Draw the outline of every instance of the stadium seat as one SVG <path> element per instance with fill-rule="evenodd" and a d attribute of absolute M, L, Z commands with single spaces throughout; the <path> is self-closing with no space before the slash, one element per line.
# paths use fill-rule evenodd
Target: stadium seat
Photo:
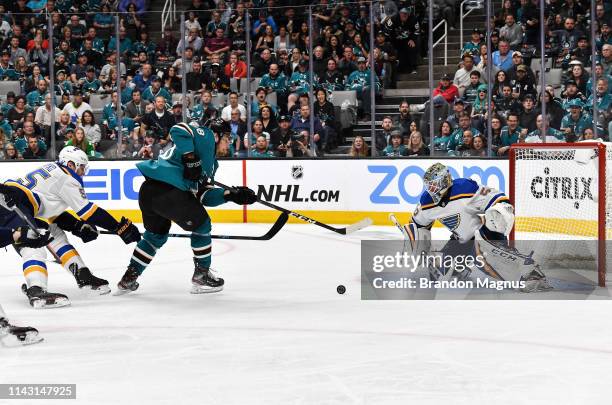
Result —
<path fill-rule="evenodd" d="M 546 73 L 546 83 L 552 85 L 556 87 L 561 85 L 562 69 L 558 68 L 554 68 L 556 69 L 550 69 L 550 71 Z"/>
<path fill-rule="evenodd" d="M 21 94 L 21 90 L 20 83 L 19 81 L 0 81 L 0 94 L 4 95 L 6 98 L 6 94 L 10 91 L 14 92 L 16 96 Z"/>
<path fill-rule="evenodd" d="M 213 105 L 219 108 L 224 107 L 227 103 L 227 95 L 226 95 L 222 93 L 217 93 L 219 94 L 213 95 L 212 100 Z"/>
<path fill-rule="evenodd" d="M 259 83 L 261 80 L 261 78 L 251 78 L 251 82 L 250 91 L 253 92 L 256 90 L 259 85 Z M 247 92 L 247 79 L 245 78 L 241 78 L 240 81 L 240 92 L 244 93 Z"/>
<path fill-rule="evenodd" d="M 348 101 L 351 106 L 358 106 L 357 96 L 355 91 L 333 91 L 329 97 L 329 101 L 335 106 L 341 107 L 344 102 Z"/>
<path fill-rule="evenodd" d="M 109 95 L 91 94 L 89 98 L 89 102 L 88 102 L 94 112 L 98 111 L 102 111 L 105 105 L 111 102 L 111 98 Z"/>

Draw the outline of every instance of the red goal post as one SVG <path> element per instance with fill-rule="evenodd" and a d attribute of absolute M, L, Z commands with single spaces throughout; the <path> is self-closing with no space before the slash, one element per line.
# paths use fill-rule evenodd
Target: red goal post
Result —
<path fill-rule="evenodd" d="M 515 225 L 510 235 L 510 240 L 515 240 L 516 232 L 529 232 L 543 239 L 563 238 L 572 237 L 597 240 L 596 262 L 598 274 L 598 285 L 604 287 L 606 283 L 606 253 L 607 229 L 611 228 L 608 223 L 607 203 L 608 186 L 606 167 L 608 160 L 612 160 L 612 148 L 604 143 L 594 142 L 582 142 L 578 143 L 523 143 L 512 145 L 509 151 L 509 186 L 510 200 L 515 209 Z M 582 186 L 582 196 L 577 195 Z M 585 194 L 593 198 L 582 198 Z M 592 192 L 590 186 L 593 182 L 594 187 Z M 596 189 L 596 196 L 591 196 Z M 536 186 L 542 187 L 536 190 Z"/>

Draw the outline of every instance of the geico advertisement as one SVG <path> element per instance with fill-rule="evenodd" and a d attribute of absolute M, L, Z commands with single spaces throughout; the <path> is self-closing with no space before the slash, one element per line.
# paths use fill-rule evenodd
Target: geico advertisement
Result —
<path fill-rule="evenodd" d="M 305 209 L 314 210 L 318 209 L 335 210 L 350 209 L 351 205 L 347 197 L 349 188 L 353 185 L 344 169 L 346 161 L 281 160 L 276 161 L 254 160 L 245 161 L 246 167 L 246 182 L 249 187 L 256 191 L 258 197 L 266 201 L 293 209 Z M 261 209 L 262 205 L 256 208 Z"/>
<path fill-rule="evenodd" d="M 596 180 L 597 166 L 597 160 L 592 160 L 586 163 L 580 163 L 573 160 L 556 161 L 520 160 L 516 166 L 516 185 L 522 185 L 523 192 L 517 195 L 517 213 L 536 217 L 543 216 L 558 218 L 574 219 L 579 215 L 583 219 L 597 219 L 598 185 Z"/>

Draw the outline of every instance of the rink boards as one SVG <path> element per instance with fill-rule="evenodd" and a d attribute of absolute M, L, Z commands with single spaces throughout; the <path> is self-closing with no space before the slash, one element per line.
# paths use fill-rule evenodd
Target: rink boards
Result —
<path fill-rule="evenodd" d="M 375 224 L 389 225 L 388 212 L 395 212 L 401 221 L 405 221 L 415 208 L 423 188 L 422 178 L 426 169 L 435 162 L 441 162 L 449 166 L 453 177 L 467 177 L 507 192 L 508 188 L 508 160 L 447 159 L 415 159 L 327 160 L 222 160 L 215 179 L 229 185 L 246 185 L 256 190 L 260 198 L 330 223 L 349 223 L 368 217 L 372 218 Z M 91 161 L 89 174 L 84 179 L 85 189 L 90 199 L 118 216 L 125 215 L 135 221 L 141 220 L 138 204 L 138 191 L 143 181 L 143 177 L 135 166 L 136 161 Z M 272 222 L 279 216 L 277 212 L 259 204 L 242 208 L 230 203 L 209 210 L 214 222 Z M 14 174 L 24 175 L 39 166 L 41 162 L 3 162 L 0 167 L 5 177 Z"/>

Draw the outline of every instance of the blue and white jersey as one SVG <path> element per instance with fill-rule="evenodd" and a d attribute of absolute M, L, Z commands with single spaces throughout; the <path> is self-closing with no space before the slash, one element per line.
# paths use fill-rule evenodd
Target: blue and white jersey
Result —
<path fill-rule="evenodd" d="M 430 228 L 436 220 L 452 232 L 455 238 L 464 243 L 474 238 L 475 232 L 480 229 L 483 223 L 480 216 L 493 205 L 500 202 L 509 202 L 508 198 L 504 193 L 492 188 L 480 185 L 471 179 L 459 178 L 452 181 L 451 187 L 439 203 L 435 204 L 429 194 L 425 192 L 421 195 L 420 202 L 412 216 L 412 221 L 419 227 Z"/>
<path fill-rule="evenodd" d="M 13 177 L 4 181 L 5 185 L 16 187 L 23 191 L 27 197 L 35 217 L 52 220 L 68 209 L 74 210 L 78 216 L 84 220 L 89 219 L 99 207 L 89 201 L 85 192 L 82 178 L 73 170 L 58 163 L 46 163 L 37 169 L 19 177 Z"/>

